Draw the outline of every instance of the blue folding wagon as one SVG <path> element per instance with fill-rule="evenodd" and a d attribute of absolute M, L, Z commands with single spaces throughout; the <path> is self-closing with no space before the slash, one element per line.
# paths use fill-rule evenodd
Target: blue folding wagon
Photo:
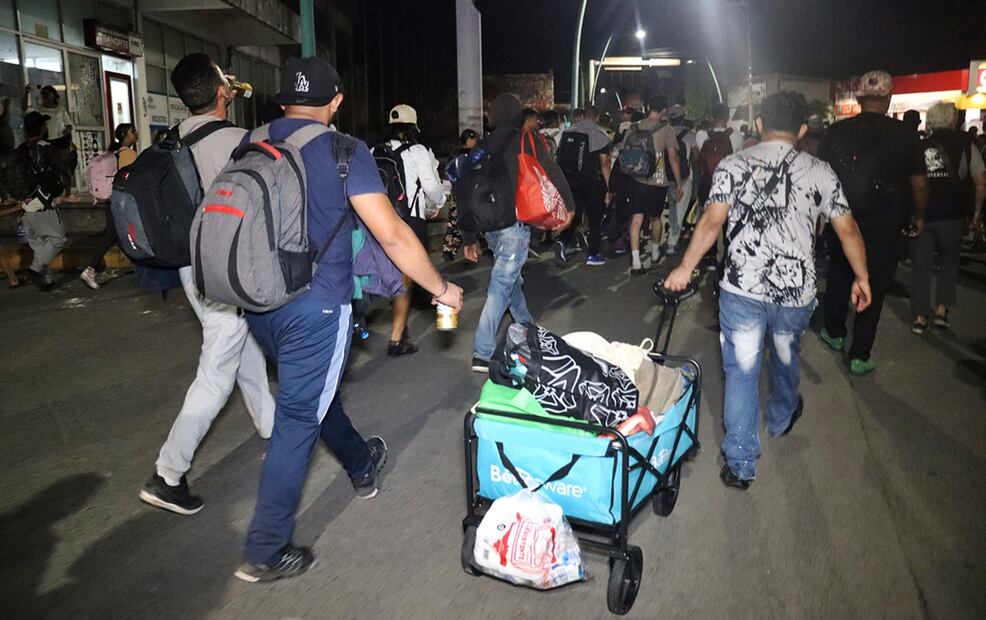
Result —
<path fill-rule="evenodd" d="M 467 508 L 461 556 L 462 567 L 469 575 L 479 575 L 472 558 L 477 526 L 493 501 L 526 488 L 540 487 L 540 492 L 561 506 L 584 547 L 609 554 L 610 572 L 607 596 L 608 610 L 617 615 L 630 611 L 640 586 L 643 554 L 639 547 L 628 544 L 628 522 L 649 500 L 658 516 L 670 516 L 678 498 L 682 463 L 698 450 L 698 418 L 701 390 L 701 367 L 692 359 L 666 355 L 679 301 L 694 292 L 694 288 L 679 296 L 664 292 L 659 283 L 654 288 L 664 303 L 655 341 L 659 344 L 665 323 L 668 327 L 662 348 L 649 352 L 650 359 L 659 364 L 682 369 L 683 392 L 680 398 L 665 410 L 652 435 L 640 432 L 626 437 L 615 429 L 544 412 L 526 389 L 517 390 L 488 382 L 483 389 L 480 401 L 464 418 Z"/>

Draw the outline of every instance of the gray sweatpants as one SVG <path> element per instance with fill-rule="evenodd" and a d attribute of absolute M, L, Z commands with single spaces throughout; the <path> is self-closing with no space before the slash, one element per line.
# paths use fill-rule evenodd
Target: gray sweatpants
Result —
<path fill-rule="evenodd" d="M 61 252 L 67 241 L 63 224 L 56 208 L 35 212 L 25 212 L 22 217 L 22 221 L 26 228 L 28 242 L 33 252 L 33 258 L 30 268 L 33 271 L 40 273 L 45 271 L 49 263 Z"/>
<path fill-rule="evenodd" d="M 911 240 L 910 250 L 912 266 L 911 301 L 911 308 L 914 315 L 930 316 L 932 310 L 930 299 L 935 251 L 939 256 L 939 270 L 936 295 L 937 303 L 948 307 L 956 305 L 956 290 L 964 221 L 959 219 L 926 222 L 921 235 Z"/>

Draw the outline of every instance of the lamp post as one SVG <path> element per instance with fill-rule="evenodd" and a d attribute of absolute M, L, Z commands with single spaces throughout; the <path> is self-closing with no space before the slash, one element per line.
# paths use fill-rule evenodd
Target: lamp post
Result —
<path fill-rule="evenodd" d="M 594 104 L 596 86 L 607 57 L 609 48 L 616 33 L 612 33 L 608 38 L 597 66 L 594 75 L 590 76 L 592 78 L 590 84 L 591 93 L 590 94 L 590 104 Z M 646 37 L 646 32 L 639 28 L 633 35 L 641 42 L 641 47 Z M 605 89 L 600 93 L 605 95 Z"/>
<path fill-rule="evenodd" d="M 743 12 L 746 23 L 747 53 L 747 69 L 748 91 L 748 121 L 752 129 L 754 123 L 753 114 L 753 82 L 751 28 L 751 17 L 750 13 L 751 9 L 750 0 L 727 0 L 727 7 L 739 9 Z"/>
<path fill-rule="evenodd" d="M 581 47 L 581 41 L 583 25 L 588 0 L 581 0 L 579 15 L 577 22 L 575 44 L 573 58 L 573 69 L 571 107 L 573 110 L 578 107 L 579 93 L 579 78 Z"/>
<path fill-rule="evenodd" d="M 313 0 L 300 0 L 299 9 L 299 13 L 301 29 L 302 57 L 311 57 L 315 56 L 314 9 L 313 4 Z"/>

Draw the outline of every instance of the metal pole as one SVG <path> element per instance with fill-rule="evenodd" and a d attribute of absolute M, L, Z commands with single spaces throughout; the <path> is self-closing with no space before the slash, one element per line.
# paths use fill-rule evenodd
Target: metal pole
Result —
<path fill-rule="evenodd" d="M 748 55 L 748 119 L 751 133 L 755 131 L 755 124 L 753 114 L 753 79 L 752 56 L 751 27 L 751 6 L 749 2 L 745 2 Z"/>
<path fill-rule="evenodd" d="M 719 103 L 723 102 L 722 94 L 721 90 L 715 71 L 711 62 L 707 56 L 707 63 L 716 88 L 718 97 Z"/>
<path fill-rule="evenodd" d="M 597 67 L 591 83 L 592 91 L 590 97 L 590 103 L 594 105 L 594 101 L 596 93 L 596 87 L 598 84 L 598 80 L 608 53 L 609 48 L 614 35 L 611 34 L 604 47 L 601 58 Z"/>
<path fill-rule="evenodd" d="M 313 4 L 314 0 L 300 0 L 299 13 L 301 25 L 301 31 L 302 57 L 311 57 L 315 56 L 314 8 Z"/>
<path fill-rule="evenodd" d="M 583 25 L 588 0 L 582 0 L 577 24 L 573 60 L 573 66 L 571 107 L 573 110 L 578 107 L 579 93 L 579 78 L 581 47 L 581 41 Z"/>
<path fill-rule="evenodd" d="M 481 133 L 483 129 L 482 39 L 481 30 L 481 15 L 472 0 L 456 0 L 456 37 L 457 59 L 458 115 L 459 132 L 469 128 Z"/>

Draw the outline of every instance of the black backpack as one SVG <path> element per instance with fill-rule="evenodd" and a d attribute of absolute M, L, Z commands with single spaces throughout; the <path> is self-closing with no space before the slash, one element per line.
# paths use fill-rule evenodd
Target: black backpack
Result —
<path fill-rule="evenodd" d="M 220 129 L 234 126 L 226 120 L 215 120 L 202 125 L 181 139 L 177 125 L 169 130 L 166 136 L 156 144 L 142 152 L 132 164 L 120 170 L 114 179 L 111 200 L 111 210 L 121 249 L 134 262 L 155 268 L 173 269 L 190 265 L 190 235 L 192 220 L 203 198 L 203 190 L 190 147 Z"/>
<path fill-rule="evenodd" d="M 598 167 L 592 157 L 589 148 L 589 135 L 576 131 L 564 131 L 561 140 L 557 153 L 558 164 L 571 187 L 584 188 L 596 182 L 598 178 Z"/>
<path fill-rule="evenodd" d="M 873 130 L 865 126 L 855 128 L 850 139 L 842 143 L 836 142 L 833 146 L 830 164 L 840 180 L 852 213 L 857 218 L 870 216 L 887 208 L 896 208 L 895 189 L 885 180 L 884 161 L 886 156 L 881 148 L 879 135 Z"/>
<path fill-rule="evenodd" d="M 400 217 L 406 221 L 410 216 L 413 204 L 416 200 L 420 184 L 412 197 L 407 196 L 406 180 L 402 158 L 402 154 L 413 146 L 411 143 L 405 143 L 395 149 L 385 142 L 374 147 L 372 153 L 382 181 L 392 204 Z"/>
<path fill-rule="evenodd" d="M 690 163 L 687 156 L 687 146 L 684 141 L 683 137 L 690 131 L 686 128 L 682 128 L 681 132 L 676 133 L 677 147 L 681 180 L 683 182 L 690 176 Z M 665 160 L 666 177 L 669 181 L 674 179 L 673 172 L 669 159 L 666 155 Z"/>
<path fill-rule="evenodd" d="M 502 153 L 488 153 L 484 146 L 477 146 L 468 154 L 468 159 L 462 166 L 462 175 L 452 188 L 458 211 L 459 226 L 462 230 L 472 232 L 488 232 L 504 229 L 516 223 L 515 199 L 513 185 Z"/>
<path fill-rule="evenodd" d="M 65 191 L 56 165 L 54 147 L 49 144 L 36 143 L 32 144 L 24 143 L 15 149 L 0 156 L 0 197 L 5 196 L 18 200 L 24 200 L 36 196 L 49 206 L 54 198 L 59 196 Z"/>

